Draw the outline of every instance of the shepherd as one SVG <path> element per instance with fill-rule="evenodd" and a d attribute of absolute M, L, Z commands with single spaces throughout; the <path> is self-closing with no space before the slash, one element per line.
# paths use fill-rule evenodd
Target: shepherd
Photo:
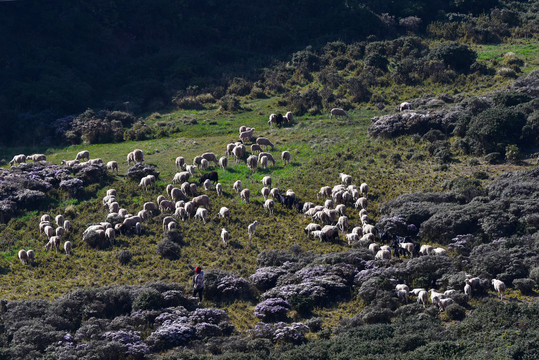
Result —
<path fill-rule="evenodd" d="M 204 288 L 204 272 L 200 266 L 194 267 L 189 264 L 188 265 L 190 269 L 195 271 L 195 274 L 192 281 L 193 283 L 193 297 L 196 297 L 197 293 L 201 302 L 202 300 L 202 295 Z"/>

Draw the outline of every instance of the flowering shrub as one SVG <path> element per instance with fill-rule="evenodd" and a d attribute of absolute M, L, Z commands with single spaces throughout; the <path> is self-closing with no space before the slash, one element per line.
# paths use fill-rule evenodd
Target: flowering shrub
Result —
<path fill-rule="evenodd" d="M 283 342 L 288 343 L 299 344 L 305 341 L 305 333 L 309 331 L 309 329 L 304 323 L 297 323 L 287 324 L 283 322 L 279 322 L 274 324 L 270 324 L 262 322 L 255 324 L 255 328 L 251 330 L 251 335 L 256 338 L 265 338 L 270 340 L 274 343 Z"/>
<path fill-rule="evenodd" d="M 258 304 L 255 308 L 254 312 L 255 316 L 261 319 L 265 322 L 271 322 L 283 320 L 286 318 L 286 315 L 290 308 L 291 307 L 289 303 L 281 298 L 270 298 Z"/>
<path fill-rule="evenodd" d="M 241 277 L 229 276 L 225 276 L 218 281 L 217 289 L 221 296 L 221 299 L 225 299 L 234 300 L 240 298 L 249 298 L 250 296 L 249 282 Z"/>
<path fill-rule="evenodd" d="M 151 349 L 156 351 L 163 350 L 176 346 L 185 344 L 195 336 L 195 330 L 190 326 L 180 321 L 169 321 L 167 320 L 153 332 L 150 335 L 146 340 Z"/>
<path fill-rule="evenodd" d="M 102 337 L 108 341 L 113 341 L 118 342 L 126 346 L 126 354 L 132 355 L 136 357 L 141 356 L 149 352 L 149 348 L 146 343 L 143 342 L 140 335 L 140 332 L 136 331 L 125 331 L 122 330 L 114 332 L 110 331 L 103 334 Z"/>
<path fill-rule="evenodd" d="M 273 287 L 274 287 L 277 281 L 280 276 L 286 273 L 286 271 L 278 267 L 273 266 L 269 267 L 265 267 L 257 269 L 255 273 L 250 276 L 249 279 L 259 290 L 264 291 L 268 290 Z"/>

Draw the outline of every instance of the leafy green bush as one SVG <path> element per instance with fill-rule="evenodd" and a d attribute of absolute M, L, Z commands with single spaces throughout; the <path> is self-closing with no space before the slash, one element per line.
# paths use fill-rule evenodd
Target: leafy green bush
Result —
<path fill-rule="evenodd" d="M 116 254 L 116 257 L 121 265 L 126 265 L 131 261 L 132 257 L 132 253 L 128 250 L 122 250 Z"/>
<path fill-rule="evenodd" d="M 533 289 L 536 285 L 536 283 L 533 279 L 527 278 L 520 278 L 522 279 L 517 279 L 513 280 L 513 285 L 516 289 L 520 290 L 522 294 L 528 295 L 533 293 Z"/>
<path fill-rule="evenodd" d="M 467 72 L 475 61 L 477 57 L 477 53 L 465 45 L 454 42 L 452 43 L 442 44 L 430 50 L 429 57 L 434 59 L 438 59 L 442 61 L 451 68 L 459 72 Z"/>
<path fill-rule="evenodd" d="M 141 310 L 160 309 L 163 303 L 163 299 L 162 294 L 158 291 L 149 287 L 148 289 L 143 290 L 133 302 L 133 310 Z"/>
<path fill-rule="evenodd" d="M 465 312 L 465 308 L 460 305 L 456 304 L 451 304 L 453 305 L 448 306 L 445 310 L 446 315 L 452 320 L 462 320 L 464 319 L 466 314 Z"/>
<path fill-rule="evenodd" d="M 161 256 L 170 260 L 175 260 L 179 258 L 180 256 L 181 250 L 180 246 L 168 239 L 163 239 L 162 241 L 158 243 L 157 247 L 157 251 Z"/>

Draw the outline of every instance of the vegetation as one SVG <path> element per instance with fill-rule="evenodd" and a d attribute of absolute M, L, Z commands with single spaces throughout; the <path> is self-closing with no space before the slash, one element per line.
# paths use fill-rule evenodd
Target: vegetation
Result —
<path fill-rule="evenodd" d="M 539 172 L 536 165 L 538 138 L 537 4 L 512 1 L 415 2 L 303 2 L 297 4 L 251 1 L 222 4 L 179 2 L 78 2 L 72 5 L 2 2 L 0 30 L 17 35 L 20 47 L 0 39 L 11 58 L 0 57 L 0 119 L 4 144 L 15 145 L 1 148 L 0 196 L 0 359 L 181 359 L 476 358 L 480 357 L 532 359 L 537 347 L 539 260 Z M 119 207 L 137 215 L 145 203 L 164 195 L 177 170 L 174 159 L 182 155 L 189 165 L 195 156 L 210 151 L 222 156 L 242 125 L 255 128 L 255 136 L 271 138 L 276 165 L 250 172 L 243 159 L 236 161 L 230 156 L 227 170 L 211 165 L 224 189 L 223 197 L 199 185 L 200 169 L 190 179 L 211 201 L 208 221 L 178 221 L 177 229 L 163 230 L 163 218 L 169 214 L 156 211 L 140 230 L 117 231 L 113 244 L 97 233 L 82 235 L 90 225 L 106 221 L 121 223 L 120 215 L 110 215 L 102 202 L 108 188 L 116 188 Z M 321 242 L 303 232 L 310 219 L 277 201 L 273 216 L 264 211 L 261 179 L 270 174 L 274 187 L 293 190 L 300 202 L 323 203 L 316 195 L 322 186 L 339 184 L 339 173 L 351 174 L 354 184 L 368 183 L 368 218 L 378 228 L 377 243 L 386 244 L 401 237 L 447 250 L 448 256 L 394 256 L 388 261 L 378 261 L 362 242 L 349 244 L 342 234 L 334 242 Z M 44 213 L 64 216 L 73 226 L 61 239 L 73 243 L 72 255 L 45 250 L 46 236 L 39 233 L 39 220 Z M 436 305 L 416 303 L 413 295 L 401 300 L 395 294 L 395 282 L 405 282 L 412 288 L 458 290 L 453 303 L 442 313 Z M 86 148 L 94 158 L 119 162 L 119 175 L 100 165 L 58 166 Z M 206 277 L 203 302 L 191 297 L 193 273 L 186 264 L 202 266 Z M 13 154 L 45 152 L 49 162 L 6 166 Z M 294 122 L 269 128 L 268 115 L 293 111 Z M 484 279 L 470 298 L 462 293 L 467 274 Z M 238 178 L 251 193 L 250 203 L 242 202 L 231 186 Z M 137 148 L 144 152 L 144 165 L 127 166 L 126 155 Z M 489 284 L 494 277 L 508 285 L 503 302 Z M 24 265 L 17 257 L 19 249 L 34 249 L 36 261 Z M 328 119 L 332 106 L 347 109 L 350 119 Z M 346 213 L 352 228 L 362 223 L 357 211 L 350 203 Z M 152 173 L 157 183 L 147 190 L 139 186 L 140 177 Z M 279 154 L 286 149 L 293 155 L 289 165 L 282 164 Z M 232 211 L 229 221 L 216 215 L 223 205 Z M 260 221 L 252 240 L 247 236 L 247 225 Z M 399 102 L 410 101 L 413 111 L 398 112 Z M 223 227 L 231 234 L 226 245 L 219 236 Z M 54 38 L 54 48 L 37 46 Z M 55 21 L 61 12 L 67 21 Z"/>

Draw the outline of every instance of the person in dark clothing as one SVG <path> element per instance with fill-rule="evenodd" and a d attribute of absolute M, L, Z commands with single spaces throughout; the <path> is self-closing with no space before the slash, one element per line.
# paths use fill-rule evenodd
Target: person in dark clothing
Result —
<path fill-rule="evenodd" d="M 203 272 L 201 267 L 197 266 L 198 267 L 194 267 L 190 265 L 188 265 L 190 269 L 195 271 L 195 274 L 192 281 L 193 283 L 193 297 L 196 297 L 197 293 L 198 293 L 199 298 L 201 302 L 202 300 L 202 295 L 204 288 L 204 272 Z"/>

